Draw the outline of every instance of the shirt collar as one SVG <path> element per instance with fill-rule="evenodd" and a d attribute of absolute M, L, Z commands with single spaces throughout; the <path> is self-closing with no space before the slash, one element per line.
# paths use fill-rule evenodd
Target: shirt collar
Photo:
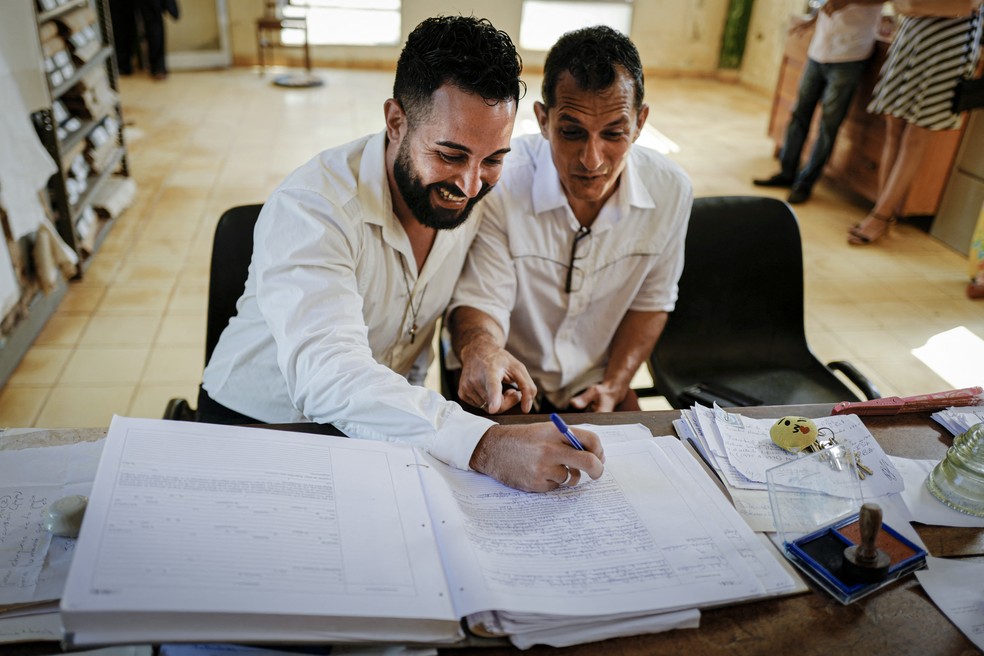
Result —
<path fill-rule="evenodd" d="M 605 229 L 616 222 L 632 208 L 647 209 L 655 208 L 656 204 L 641 178 L 639 168 L 631 151 L 615 193 L 602 209 L 592 228 L 595 231 Z M 541 137 L 541 142 L 537 145 L 533 186 L 533 209 L 537 215 L 562 208 L 573 217 L 556 169 L 553 162 L 549 142 Z M 633 146 L 633 151 L 639 146 Z"/>
<path fill-rule="evenodd" d="M 386 144 L 385 131 L 373 135 L 365 144 L 360 164 L 358 184 L 360 205 L 364 208 L 364 221 L 370 224 L 384 226 L 397 222 L 393 210 L 392 199 L 388 183 L 385 159 L 385 148 Z"/>
<path fill-rule="evenodd" d="M 359 175 L 359 197 L 363 210 L 363 220 L 368 224 L 380 226 L 383 240 L 389 247 L 402 254 L 409 266 L 408 272 L 416 270 L 415 259 L 409 238 L 395 214 L 393 208 L 393 201 L 388 181 L 385 156 L 386 143 L 385 130 L 371 137 L 366 144 L 360 164 Z M 453 230 L 438 230 L 435 240 L 424 266 L 424 272 L 416 272 L 415 279 L 423 273 L 436 271 L 449 252 L 455 247 L 463 227 Z M 429 279 L 432 274 L 428 273 L 422 279 Z M 468 221 L 475 221 L 475 217 L 469 217 Z"/>
<path fill-rule="evenodd" d="M 399 252 L 410 262 L 414 261 L 411 244 L 393 210 L 393 201 L 388 181 L 385 156 L 386 144 L 385 130 L 369 138 L 364 148 L 359 170 L 359 199 L 363 212 L 363 221 L 367 224 L 379 226 L 383 241 L 390 247 Z"/>

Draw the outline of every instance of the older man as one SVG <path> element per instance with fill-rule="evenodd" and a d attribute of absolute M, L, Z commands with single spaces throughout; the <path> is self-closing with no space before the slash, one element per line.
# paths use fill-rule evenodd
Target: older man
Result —
<path fill-rule="evenodd" d="M 657 152 L 635 145 L 650 110 L 643 101 L 644 79 L 638 51 L 627 37 L 607 27 L 591 27 L 563 35 L 546 57 L 541 101 L 534 106 L 541 133 L 516 139 L 499 186 L 486 201 L 486 214 L 449 309 L 453 348 L 462 365 L 458 393 L 464 402 L 497 413 L 517 406 L 528 412 L 536 400 L 539 410 L 638 410 L 638 400 L 628 385 L 654 346 L 675 303 L 692 196 L 690 181 L 679 167 Z M 516 387 L 503 395 L 504 382 Z"/>

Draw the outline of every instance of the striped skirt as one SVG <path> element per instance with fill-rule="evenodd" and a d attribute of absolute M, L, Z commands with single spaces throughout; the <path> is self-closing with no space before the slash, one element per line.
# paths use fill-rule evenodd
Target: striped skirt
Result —
<path fill-rule="evenodd" d="M 951 112 L 955 89 L 960 79 L 974 74 L 981 47 L 981 37 L 984 10 L 978 10 L 971 17 L 955 18 L 903 16 L 867 108 L 870 113 L 886 114 L 903 119 L 912 124 L 932 130 L 947 130 L 959 127 L 961 116 Z"/>

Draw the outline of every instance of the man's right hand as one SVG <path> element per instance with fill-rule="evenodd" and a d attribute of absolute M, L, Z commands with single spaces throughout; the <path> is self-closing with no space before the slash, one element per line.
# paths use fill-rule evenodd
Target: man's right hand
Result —
<path fill-rule="evenodd" d="M 536 386 L 524 365 L 504 349 L 488 341 L 478 340 L 462 349 L 461 353 L 462 367 L 458 390 L 458 395 L 461 400 L 490 414 L 501 413 L 520 403 L 523 413 L 529 413 L 537 392 Z"/>
<path fill-rule="evenodd" d="M 480 440 L 471 457 L 470 467 L 474 470 L 487 475 L 510 487 L 531 492 L 543 492 L 553 490 L 563 485 L 570 487 L 578 483 L 582 470 L 593 479 L 599 478 L 604 472 L 604 454 L 599 437 L 595 433 L 577 428 L 572 429 L 585 450 L 581 451 L 574 448 L 552 423 L 542 423 L 492 426 Z"/>

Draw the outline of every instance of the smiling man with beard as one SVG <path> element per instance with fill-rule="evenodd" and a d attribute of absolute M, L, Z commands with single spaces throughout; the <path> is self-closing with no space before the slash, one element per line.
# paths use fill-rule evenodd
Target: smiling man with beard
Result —
<path fill-rule="evenodd" d="M 506 427 L 473 415 L 422 386 L 436 324 L 447 305 L 479 222 L 468 218 L 477 201 L 497 183 L 509 145 L 522 85 L 520 60 L 509 37 L 485 20 L 461 16 L 429 18 L 412 31 L 398 61 L 393 97 L 384 103 L 385 131 L 322 153 L 289 176 L 265 202 L 254 233 L 254 249 L 245 291 L 205 370 L 198 420 L 219 423 L 332 423 L 350 437 L 409 442 L 452 466 L 479 471 L 519 489 L 542 491 L 577 482 L 581 470 L 596 478 L 603 472 L 601 444 L 593 433 L 577 432 L 586 451 L 574 450 L 551 423 Z"/>

